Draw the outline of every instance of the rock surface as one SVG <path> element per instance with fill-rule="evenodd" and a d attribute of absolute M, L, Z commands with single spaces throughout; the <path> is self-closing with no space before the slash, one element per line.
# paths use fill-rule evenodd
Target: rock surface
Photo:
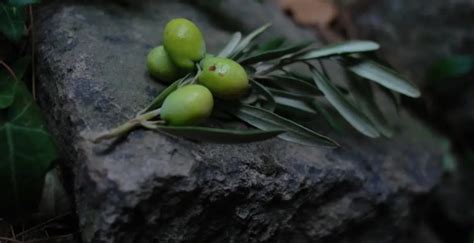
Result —
<path fill-rule="evenodd" d="M 452 174 L 445 176 L 442 184 L 437 191 L 437 197 L 433 199 L 436 210 L 432 223 L 438 232 L 444 235 L 446 242 L 465 241 L 471 240 L 474 223 L 474 197 L 472 193 L 474 185 L 471 181 L 474 175 L 473 159 L 465 155 L 474 152 L 474 144 L 472 140 L 474 133 L 474 69 L 468 74 L 457 78 L 433 80 L 429 79 L 429 67 L 440 59 L 457 55 L 474 55 L 474 33 L 472 29 L 474 25 L 474 0 L 439 0 L 423 1 L 401 0 L 343 0 L 344 6 L 351 14 L 353 23 L 359 38 L 368 38 L 380 42 L 384 47 L 383 56 L 388 59 L 406 75 L 410 76 L 424 88 L 424 102 L 416 108 L 419 114 L 450 137 L 457 152 L 461 154 L 457 170 Z"/>
<path fill-rule="evenodd" d="M 262 6 L 251 0 L 227 0 L 208 11 L 209 7 L 178 1 L 141 1 L 129 7 L 113 3 L 51 3 L 38 11 L 37 27 L 40 105 L 45 106 L 50 127 L 62 148 L 63 155 L 70 161 L 63 166 L 71 174 L 76 205 L 85 242 L 203 242 L 397 242 L 417 219 L 423 208 L 423 199 L 440 180 L 440 150 L 436 137 L 417 121 L 404 114 L 396 136 L 392 139 L 373 140 L 356 135 L 335 137 L 344 146 L 335 150 L 300 146 L 275 139 L 263 142 L 239 145 L 221 145 L 193 142 L 144 130 L 135 131 L 122 141 L 111 147 L 92 145 L 86 139 L 88 133 L 97 132 L 116 125 L 131 117 L 157 94 L 162 87 L 147 76 L 144 63 L 147 51 L 160 42 L 162 28 L 170 18 L 183 16 L 192 19 L 203 29 L 210 51 L 214 52 L 224 45 L 231 32 L 237 29 L 247 31 L 269 21 L 275 22 L 272 35 L 284 35 L 293 40 L 311 38 L 310 34 L 296 27 L 278 12 L 271 2 Z M 227 9 L 229 14 L 219 14 L 219 9 Z"/>

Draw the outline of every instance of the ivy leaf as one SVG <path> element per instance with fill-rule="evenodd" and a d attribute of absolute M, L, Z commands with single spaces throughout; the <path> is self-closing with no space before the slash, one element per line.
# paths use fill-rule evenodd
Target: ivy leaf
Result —
<path fill-rule="evenodd" d="M 6 109 L 0 111 L 0 153 L 2 157 L 0 161 L 0 190 L 2 193 L 2 199 L 0 202 L 0 216 L 6 216 L 25 211 L 31 211 L 35 209 L 40 198 L 45 175 L 51 166 L 53 161 L 57 158 L 57 151 L 52 139 L 48 133 L 39 109 L 34 102 L 26 87 L 22 82 L 18 82 L 15 91 L 15 96 L 14 101 L 11 106 Z"/>
<path fill-rule="evenodd" d="M 284 140 L 304 145 L 315 146 L 325 146 L 334 147 L 339 145 L 331 139 L 292 121 L 273 113 L 260 108 L 250 106 L 242 104 L 241 106 L 236 109 L 231 109 L 230 112 L 243 121 L 255 127 L 265 131 L 279 130 L 283 130 L 286 132 L 279 135 L 278 137 Z"/>
<path fill-rule="evenodd" d="M 298 60 L 309 60 L 323 58 L 337 55 L 341 55 L 355 53 L 374 51 L 379 49 L 381 47 L 377 43 L 370 41 L 353 40 L 331 45 L 314 50 L 306 53 L 301 56 L 297 57 Z"/>
<path fill-rule="evenodd" d="M 15 42 L 19 41 L 26 33 L 25 24 L 26 19 L 25 12 L 24 8 L 17 7 L 9 4 L 0 3 L 0 32 L 8 39 Z"/>
<path fill-rule="evenodd" d="M 8 3 L 14 6 L 20 7 L 18 6 L 24 6 L 34 4 L 40 3 L 42 1 L 40 0 L 9 0 Z"/>
<path fill-rule="evenodd" d="M 239 43 L 242 37 L 242 34 L 239 32 L 237 32 L 233 34 L 229 42 L 228 43 L 218 55 L 218 57 L 228 57 L 235 49 Z"/>
<path fill-rule="evenodd" d="M 0 69 L 0 109 L 4 109 L 8 107 L 13 103 L 16 87 L 20 79 L 21 80 L 29 65 L 30 61 L 28 58 L 24 58 L 16 62 L 12 67 L 17 79 L 4 69 Z"/>
<path fill-rule="evenodd" d="M 216 143 L 246 143 L 266 140 L 275 137 L 284 132 L 284 131 L 275 129 L 271 130 L 264 131 L 258 130 L 238 130 L 214 128 L 205 127 L 189 126 L 158 126 L 158 130 L 162 131 L 169 134 L 186 138 L 188 139 L 202 141 Z"/>
<path fill-rule="evenodd" d="M 380 136 L 378 130 L 373 126 L 368 118 L 354 107 L 342 94 L 330 81 L 315 68 L 311 66 L 311 70 L 313 74 L 313 78 L 316 84 L 319 88 L 324 94 L 326 98 L 343 117 L 355 128 L 364 135 L 375 138 Z"/>
<path fill-rule="evenodd" d="M 358 59 L 352 59 L 356 63 L 349 66 L 348 69 L 357 75 L 361 77 L 375 82 L 387 88 L 410 97 L 416 98 L 421 96 L 421 91 L 416 87 L 416 85 L 409 81 L 393 70 L 387 67 L 381 65 L 375 62 L 370 60 Z"/>
<path fill-rule="evenodd" d="M 302 43 L 276 49 L 266 51 L 255 54 L 256 55 L 249 56 L 241 60 L 240 63 L 246 65 L 250 64 L 254 64 L 263 61 L 267 61 L 282 57 L 286 55 L 300 51 L 309 46 L 313 43 L 311 42 L 307 42 L 307 41 Z"/>

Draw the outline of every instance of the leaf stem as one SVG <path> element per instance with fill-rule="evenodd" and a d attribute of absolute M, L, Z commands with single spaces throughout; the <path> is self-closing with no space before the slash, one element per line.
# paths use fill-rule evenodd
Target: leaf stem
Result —
<path fill-rule="evenodd" d="M 11 68 L 11 67 L 6 64 L 3 60 L 0 60 L 0 65 L 3 66 L 14 79 L 17 80 L 17 77 L 15 73 Z"/>
<path fill-rule="evenodd" d="M 120 137 L 126 134 L 132 130 L 133 129 L 139 126 L 143 126 L 143 124 L 147 124 L 148 121 L 154 118 L 160 114 L 161 108 L 159 108 L 149 112 L 139 115 L 123 124 L 113 129 L 107 131 L 100 134 L 91 141 L 94 143 L 100 143 L 101 141 L 110 139 Z"/>

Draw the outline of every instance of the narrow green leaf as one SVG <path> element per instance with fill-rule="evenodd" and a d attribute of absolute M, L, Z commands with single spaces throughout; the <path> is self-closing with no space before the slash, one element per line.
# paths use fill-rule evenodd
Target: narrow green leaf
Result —
<path fill-rule="evenodd" d="M 358 78 L 352 78 L 351 81 L 352 93 L 354 97 L 360 108 L 366 115 L 379 132 L 386 137 L 391 137 L 393 134 L 393 129 L 389 125 L 382 112 L 377 105 L 374 99 L 374 95 L 370 84 Z"/>
<path fill-rule="evenodd" d="M 368 60 L 359 60 L 355 63 L 348 67 L 348 69 L 359 76 L 364 78 L 375 82 L 387 88 L 410 97 L 416 98 L 420 97 L 421 93 L 415 84 L 404 78 L 399 74 L 393 70 L 383 66 L 375 62 Z"/>
<path fill-rule="evenodd" d="M 140 112 L 140 113 L 144 113 L 152 110 L 160 108 L 167 96 L 178 88 L 179 84 L 185 80 L 189 79 L 189 78 L 193 75 L 189 74 L 184 77 L 180 79 L 177 80 L 164 89 L 145 109 Z"/>
<path fill-rule="evenodd" d="M 252 93 L 246 96 L 241 98 L 240 101 L 241 102 L 247 104 L 253 104 L 257 103 L 259 99 L 259 95 L 256 93 Z"/>
<path fill-rule="evenodd" d="M 354 40 L 352 41 L 348 41 L 331 45 L 314 50 L 308 52 L 297 58 L 299 60 L 309 60 L 322 58 L 339 55 L 362 52 L 366 52 L 378 50 L 380 46 L 376 43 L 371 41 L 366 41 Z"/>
<path fill-rule="evenodd" d="M 306 101 L 312 101 L 316 98 L 314 96 L 296 93 L 294 92 L 290 92 L 272 88 L 268 88 L 269 91 L 276 96 L 284 97 L 288 98 L 301 100 Z"/>
<path fill-rule="evenodd" d="M 317 146 L 328 146 L 333 147 L 338 145 L 336 142 L 327 137 L 317 133 L 316 132 L 285 118 L 263 109 L 246 105 L 242 105 L 236 109 L 230 109 L 230 112 L 243 121 L 255 127 L 265 131 L 280 130 L 287 131 L 284 133 L 279 135 L 280 138 L 288 141 L 304 145 Z"/>
<path fill-rule="evenodd" d="M 312 76 L 310 76 L 300 73 L 285 71 L 285 75 L 281 75 L 279 76 L 290 77 L 297 79 L 303 82 L 310 83 L 308 84 L 314 85 L 314 82 Z M 339 90 L 341 92 L 345 95 L 349 94 L 349 93 L 348 89 L 342 86 L 335 84 L 335 85 Z"/>
<path fill-rule="evenodd" d="M 281 96 L 275 96 L 274 98 L 277 105 L 283 107 L 287 109 L 291 109 L 295 110 L 299 112 L 309 113 L 311 115 L 317 114 L 317 112 L 309 105 L 305 102 L 300 100 Z"/>
<path fill-rule="evenodd" d="M 332 83 L 315 68 L 311 66 L 311 70 L 313 74 L 313 78 L 316 84 L 319 88 L 324 94 L 326 98 L 345 119 L 355 128 L 360 132 L 365 135 L 371 137 L 379 137 L 379 133 L 376 128 L 372 125 L 369 119 L 362 113 L 355 108 L 342 94 Z"/>
<path fill-rule="evenodd" d="M 214 128 L 205 127 L 187 126 L 158 126 L 158 130 L 162 131 L 169 134 L 182 137 L 189 139 L 215 143 L 246 143 L 266 140 L 278 136 L 285 131 L 274 129 L 265 131 L 257 130 L 237 130 Z"/>
<path fill-rule="evenodd" d="M 248 35 L 243 39 L 241 41 L 237 46 L 231 56 L 234 57 L 248 47 L 251 42 L 265 31 L 271 26 L 271 24 L 267 24 L 263 26 L 254 31 Z"/>
<path fill-rule="evenodd" d="M 20 8 L 9 4 L 0 3 L 0 33 L 2 34 L 10 40 L 16 42 L 20 40 L 24 35 L 26 33 L 25 24 L 26 19 L 25 12 L 24 8 Z"/>
<path fill-rule="evenodd" d="M 275 86 L 287 91 L 289 91 L 300 94 L 311 95 L 322 95 L 321 91 L 313 84 L 303 81 L 297 78 L 288 76 L 280 75 L 273 75 L 260 79 L 259 80 L 271 86 Z"/>
<path fill-rule="evenodd" d="M 272 94 L 266 87 L 254 80 L 251 80 L 252 85 L 254 85 L 255 89 L 258 93 L 262 95 L 266 98 L 266 102 L 262 105 L 263 108 L 270 111 L 274 111 L 274 110 L 276 106 L 275 100 Z"/>
<path fill-rule="evenodd" d="M 312 104 L 318 113 L 319 115 L 320 113 L 323 117 L 329 124 L 332 128 L 339 132 L 340 132 L 344 131 L 343 126 L 340 120 L 336 120 L 326 108 L 316 100 L 313 100 L 311 104 Z"/>
<path fill-rule="evenodd" d="M 280 47 L 285 43 L 286 39 L 282 37 L 278 37 L 278 38 L 273 39 L 263 44 L 258 48 L 257 52 L 264 52 L 276 49 Z"/>
<path fill-rule="evenodd" d="M 28 67 L 30 62 L 30 58 L 23 58 L 18 61 L 13 65 L 12 69 L 16 76 L 17 80 L 7 71 L 2 67 L 0 65 L 0 109 L 4 109 L 10 106 L 13 102 L 17 84 L 22 78 Z"/>
<path fill-rule="evenodd" d="M 240 63 L 245 65 L 254 64 L 263 61 L 267 61 L 282 57 L 286 55 L 300 51 L 312 44 L 312 42 L 305 42 L 297 44 L 286 47 L 284 47 L 277 49 L 271 50 L 259 53 L 246 57 L 239 61 Z"/>
<path fill-rule="evenodd" d="M 237 33 L 234 33 L 228 43 L 222 50 L 218 55 L 218 57 L 228 57 L 235 49 L 239 43 L 242 37 L 242 34 L 239 32 L 235 32 Z"/>
<path fill-rule="evenodd" d="M 7 216 L 17 213 L 31 212 L 35 209 L 40 198 L 45 175 L 51 166 L 53 161 L 57 158 L 57 153 L 55 145 L 50 136 L 46 130 L 46 126 L 42 118 L 41 112 L 34 102 L 26 87 L 22 82 L 18 82 L 15 92 L 14 100 L 13 104 L 6 109 L 0 111 L 0 189 L 2 193 L 2 199 L 0 202 L 0 217 Z"/>

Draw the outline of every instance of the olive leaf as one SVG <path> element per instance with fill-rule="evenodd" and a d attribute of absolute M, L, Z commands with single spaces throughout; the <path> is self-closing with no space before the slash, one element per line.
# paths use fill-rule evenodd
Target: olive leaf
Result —
<path fill-rule="evenodd" d="M 267 77 L 258 78 L 263 82 L 270 85 L 270 86 L 274 86 L 284 90 L 299 94 L 310 95 L 322 95 L 321 91 L 313 84 L 309 83 L 297 78 L 289 76 L 279 75 L 271 75 Z"/>
<path fill-rule="evenodd" d="M 254 80 L 251 80 L 251 83 L 255 88 L 258 93 L 262 95 L 266 98 L 266 102 L 262 105 L 263 108 L 270 111 L 274 111 L 274 110 L 276 106 L 275 100 L 272 94 L 266 87 Z"/>
<path fill-rule="evenodd" d="M 337 55 L 341 55 L 353 53 L 366 52 L 378 50 L 380 46 L 377 43 L 370 41 L 351 40 L 353 41 L 348 41 L 323 47 L 306 53 L 296 58 L 296 59 L 301 60 L 309 60 L 316 59 L 333 56 Z"/>
<path fill-rule="evenodd" d="M 246 57 L 239 61 L 240 63 L 244 65 L 253 64 L 263 61 L 267 61 L 282 57 L 289 54 L 297 52 L 306 48 L 312 44 L 312 42 L 305 41 L 305 42 L 285 47 L 280 48 L 257 53 L 257 54 Z"/>
<path fill-rule="evenodd" d="M 231 57 L 235 57 L 238 55 L 251 44 L 251 42 L 265 31 L 272 25 L 269 23 L 257 29 L 248 35 L 243 39 L 240 42 L 234 50 L 234 51 L 231 56 Z"/>
<path fill-rule="evenodd" d="M 284 132 L 283 130 L 274 129 L 265 131 L 252 129 L 253 130 L 245 130 L 225 129 L 204 127 L 190 126 L 164 126 L 160 125 L 156 130 L 162 131 L 169 134 L 182 137 L 193 140 L 216 143 L 245 143 L 266 140 L 277 136 Z"/>
<path fill-rule="evenodd" d="M 305 101 L 312 101 L 316 98 L 314 96 L 296 93 L 294 92 L 290 92 L 282 90 L 272 88 L 268 88 L 268 89 L 273 95 L 283 97 L 295 99 Z"/>
<path fill-rule="evenodd" d="M 14 72 L 16 76 L 16 79 L 8 72 L 4 69 L 0 69 L 0 109 L 4 109 L 8 107 L 13 103 L 16 87 L 19 81 L 23 76 L 27 69 L 29 65 L 30 61 L 28 58 L 23 58 L 16 62 L 12 67 Z"/>
<path fill-rule="evenodd" d="M 10 4 L 0 3 L 0 32 L 8 39 L 15 42 L 20 40 L 26 32 L 25 23 L 26 19 L 25 12 L 24 8 L 15 6 Z"/>
<path fill-rule="evenodd" d="M 355 128 L 360 132 L 365 135 L 371 137 L 379 137 L 380 135 L 377 129 L 375 128 L 367 117 L 353 106 L 342 94 L 329 80 L 314 67 L 310 66 L 313 76 L 314 81 L 319 88 L 324 94 L 326 98 L 345 119 Z"/>
<path fill-rule="evenodd" d="M 317 114 L 316 110 L 314 109 L 304 101 L 283 96 L 279 96 L 277 94 L 274 98 L 276 103 L 279 107 L 282 107 L 288 110 L 295 110 L 298 112 L 308 113 L 306 114 L 311 115 Z"/>
<path fill-rule="evenodd" d="M 332 128 L 339 132 L 342 132 L 343 130 L 343 126 L 340 120 L 338 120 L 332 116 L 330 112 L 321 104 L 316 100 L 313 100 L 311 103 L 317 112 L 319 114 L 327 121 Z"/>
<path fill-rule="evenodd" d="M 2 157 L 0 161 L 0 190 L 2 193 L 2 199 L 0 202 L 0 216 L 10 215 L 15 213 L 34 210 L 40 197 L 45 174 L 51 166 L 53 161 L 57 158 L 57 153 L 55 145 L 52 139 L 48 133 L 39 109 L 34 102 L 26 87 L 22 82 L 18 82 L 15 88 L 14 102 L 6 109 L 0 111 L 0 153 Z"/>
<path fill-rule="evenodd" d="M 416 87 L 416 85 L 409 81 L 393 70 L 387 67 L 381 65 L 373 61 L 364 59 L 352 59 L 355 63 L 349 66 L 348 69 L 357 75 L 361 77 L 375 82 L 387 88 L 410 97 L 416 98 L 421 96 L 421 91 Z"/>
<path fill-rule="evenodd" d="M 282 46 L 286 41 L 286 39 L 282 37 L 277 37 L 279 38 L 276 38 L 266 42 L 266 43 L 260 45 L 260 46 L 256 52 L 264 52 L 276 49 Z"/>
<path fill-rule="evenodd" d="M 313 86 L 314 86 L 314 82 L 312 77 L 302 73 L 298 73 L 285 71 L 287 73 L 284 75 L 277 75 L 275 76 L 284 77 L 289 77 L 293 79 L 297 79 L 297 80 L 311 84 Z M 340 85 L 336 84 L 334 84 L 339 91 L 345 95 L 349 94 L 349 90 L 346 88 Z M 321 95 L 321 93 L 319 90 L 319 94 Z"/>
<path fill-rule="evenodd" d="M 351 81 L 352 92 L 351 92 L 354 97 L 360 108 L 366 115 L 379 132 L 386 137 L 391 137 L 393 134 L 393 129 L 389 125 L 382 112 L 377 105 L 374 99 L 374 95 L 370 84 L 358 78 L 353 78 L 349 80 Z"/>
<path fill-rule="evenodd" d="M 235 49 L 239 43 L 242 37 L 242 34 L 239 32 L 237 32 L 233 34 L 229 42 L 228 43 L 218 55 L 218 57 L 228 57 Z"/>
<path fill-rule="evenodd" d="M 236 108 L 228 111 L 243 121 L 255 127 L 265 131 L 279 130 L 283 130 L 286 132 L 279 135 L 278 137 L 284 140 L 304 145 L 317 146 L 327 146 L 331 147 L 338 146 L 336 142 L 329 138 L 290 120 L 278 115 L 263 109 L 243 104 Z"/>

